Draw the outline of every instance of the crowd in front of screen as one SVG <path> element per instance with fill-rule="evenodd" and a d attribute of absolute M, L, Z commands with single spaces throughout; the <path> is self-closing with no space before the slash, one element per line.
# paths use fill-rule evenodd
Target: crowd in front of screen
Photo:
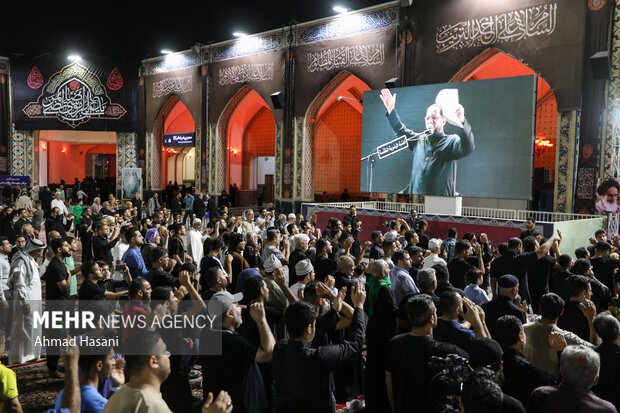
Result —
<path fill-rule="evenodd" d="M 529 219 L 521 236 L 492 247 L 486 234 L 459 234 L 452 228 L 440 238 L 428 235 L 428 223 L 412 211 L 411 217 L 387 222 L 385 230 L 372 232 L 371 241 L 359 242 L 362 224 L 353 205 L 343 219 L 331 218 L 325 228 L 317 228 L 315 216 L 285 215 L 262 208 L 234 217 L 225 207 L 217 210 L 211 200 L 180 193 L 164 201 L 134 199 L 132 204 L 120 209 L 83 207 L 78 224 L 58 205 L 67 203 L 55 194 L 49 205 L 22 206 L 31 195 L 27 189 L 6 203 L 1 213 L 0 262 L 1 285 L 0 330 L 12 364 L 40 358 L 24 320 L 28 318 L 27 304 L 42 299 L 64 304 L 69 310 L 82 305 L 98 314 L 146 315 L 149 319 L 171 315 L 209 314 L 215 318 L 214 328 L 168 330 L 124 328 L 120 348 L 72 349 L 63 356 L 65 387 L 54 406 L 60 411 L 148 412 L 192 411 L 191 378 L 201 373 L 205 412 L 334 412 L 337 404 L 347 404 L 349 411 L 387 412 L 438 411 L 451 407 L 467 412 L 549 412 L 561 402 L 565 411 L 614 412 L 620 403 L 615 381 L 620 360 L 617 275 L 619 239 L 598 230 L 587 246 L 575 250 L 576 261 L 564 253 L 560 232 L 545 240 Z M 17 411 L 21 409 L 16 386 L 4 386 L 0 400 Z M 204 355 L 199 346 L 216 336 L 222 343 L 220 355 Z M 47 355 L 51 377 L 62 377 L 57 356 Z M 81 332 L 90 337 L 105 337 L 106 329 Z M 194 213 L 196 203 L 203 203 L 203 215 Z M 122 350 L 142 348 L 140 357 Z M 32 222 L 43 208 L 42 225 Z M 11 370 L 0 366 L 9 383 Z M 461 384 L 455 389 L 448 385 L 451 380 Z"/>

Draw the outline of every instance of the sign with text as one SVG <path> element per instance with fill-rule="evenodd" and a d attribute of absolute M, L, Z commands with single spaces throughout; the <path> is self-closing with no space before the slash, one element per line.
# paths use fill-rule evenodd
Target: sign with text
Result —
<path fill-rule="evenodd" d="M 25 186 L 30 186 L 30 177 L 28 176 L 18 176 L 0 175 L 0 186 L 6 186 L 8 183 L 12 186 L 18 186 L 16 185 Z"/>
<path fill-rule="evenodd" d="M 163 134 L 163 146 L 166 147 L 189 146 L 195 146 L 195 135 L 194 131 L 189 133 L 185 133 Z"/>

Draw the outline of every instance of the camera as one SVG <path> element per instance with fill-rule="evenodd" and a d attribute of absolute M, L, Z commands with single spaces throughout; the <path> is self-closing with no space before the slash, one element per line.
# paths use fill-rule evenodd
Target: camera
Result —
<path fill-rule="evenodd" d="M 114 271 L 123 272 L 127 270 L 126 264 L 115 264 L 114 269 Z"/>
<path fill-rule="evenodd" d="M 455 354 L 451 354 L 444 358 L 433 356 L 428 362 L 428 366 L 433 376 L 429 385 L 430 400 L 432 401 L 432 412 L 453 413 L 461 412 L 459 401 L 460 392 L 462 383 L 466 376 L 472 369 L 469 364 L 468 360 Z"/>

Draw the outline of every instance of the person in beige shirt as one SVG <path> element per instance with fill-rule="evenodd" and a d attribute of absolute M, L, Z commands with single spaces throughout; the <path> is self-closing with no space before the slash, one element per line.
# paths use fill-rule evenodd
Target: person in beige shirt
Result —
<path fill-rule="evenodd" d="M 527 338 L 523 351 L 523 353 L 527 360 L 535 364 L 536 366 L 558 378 L 560 377 L 560 370 L 559 365 L 558 352 L 562 351 L 567 345 L 579 345 L 592 346 L 592 344 L 582 339 L 572 332 L 560 329 L 556 325 L 559 318 L 563 311 L 564 305 L 564 300 L 554 292 L 543 295 L 540 302 L 541 316 L 538 320 L 528 323 L 523 326 L 524 331 Z M 586 316 L 591 320 L 596 314 L 596 309 L 590 301 L 591 306 L 586 305 L 583 311 Z"/>
<path fill-rule="evenodd" d="M 141 349 L 142 355 L 125 354 L 127 368 L 130 378 L 129 382 L 121 387 L 110 399 L 104 408 L 103 413 L 173 413 L 161 396 L 160 389 L 161 383 L 166 379 L 170 372 L 170 354 L 166 349 L 166 345 L 158 333 L 144 330 L 133 334 L 126 340 L 125 345 L 127 349 Z M 225 392 L 221 392 L 215 400 L 212 394 L 208 395 L 202 409 L 202 413 L 231 413 L 233 408 L 230 396 Z"/>

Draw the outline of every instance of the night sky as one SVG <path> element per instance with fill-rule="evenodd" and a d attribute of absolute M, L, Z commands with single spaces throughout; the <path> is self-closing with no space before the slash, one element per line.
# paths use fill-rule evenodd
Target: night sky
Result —
<path fill-rule="evenodd" d="M 12 58 L 20 56 L 32 58 L 49 54 L 54 58 L 77 53 L 85 57 L 102 57 L 116 59 L 142 59 L 159 56 L 162 49 L 177 51 L 186 50 L 199 43 L 204 45 L 233 38 L 233 31 L 242 31 L 249 34 L 258 33 L 286 26 L 293 19 L 300 23 L 335 15 L 332 6 L 339 5 L 355 10 L 383 3 L 383 1 L 359 0 L 341 0 L 243 1 L 174 1 L 163 3 L 129 0 L 122 2 L 91 1 L 83 2 L 28 2 L 18 0 L 4 5 L 10 9 L 11 17 L 5 15 L 0 36 L 0 56 Z"/>

